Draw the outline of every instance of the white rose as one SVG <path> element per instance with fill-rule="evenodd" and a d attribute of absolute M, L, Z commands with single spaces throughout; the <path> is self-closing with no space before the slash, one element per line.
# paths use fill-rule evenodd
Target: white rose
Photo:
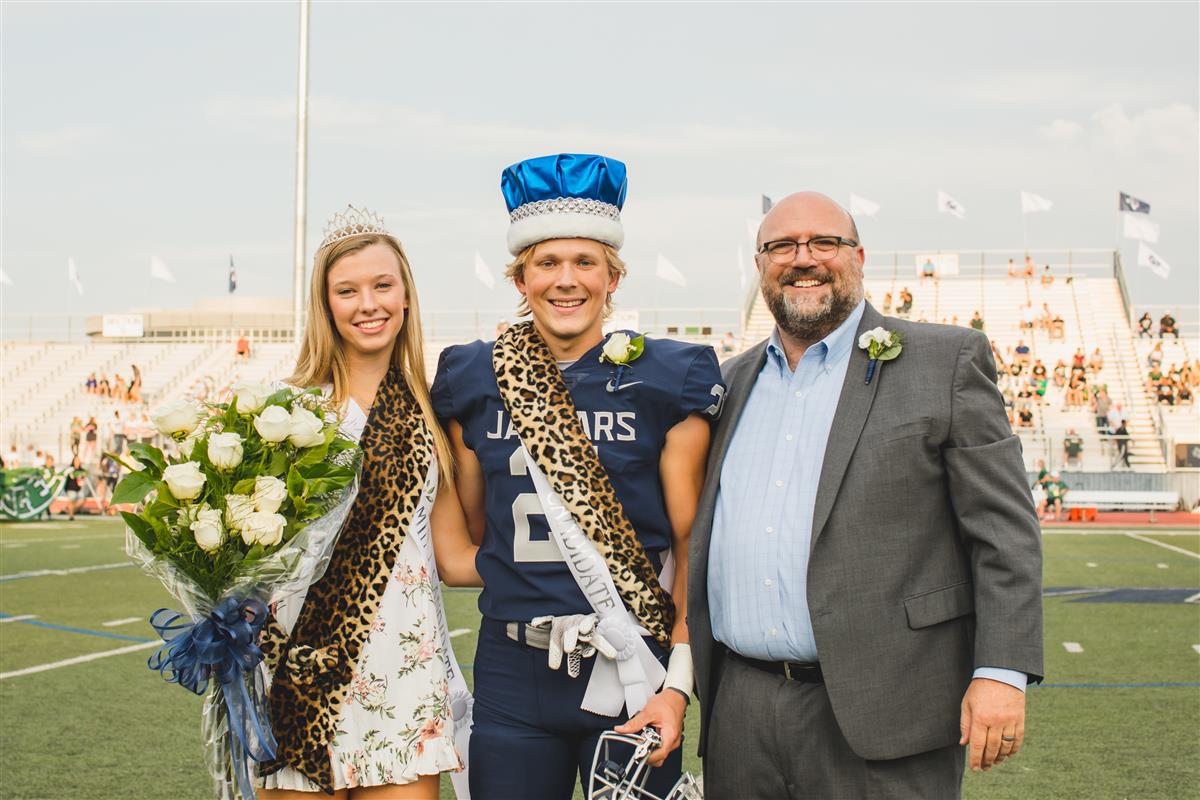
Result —
<path fill-rule="evenodd" d="M 198 462 L 190 461 L 184 463 L 167 466 L 163 473 L 163 479 L 172 495 L 178 500 L 192 500 L 199 496 L 206 480 Z"/>
<path fill-rule="evenodd" d="M 246 518 L 256 510 L 253 498 L 243 495 L 226 495 L 225 525 L 232 530 L 242 530 Z"/>
<path fill-rule="evenodd" d="M 216 550 L 221 544 L 224 532 L 222 527 L 220 511 L 206 506 L 197 513 L 195 521 L 191 523 L 190 528 L 198 546 L 206 552 L 210 553 Z"/>
<path fill-rule="evenodd" d="M 232 392 L 236 399 L 236 411 L 240 414 L 249 414 L 259 411 L 264 405 L 267 399 L 274 393 L 271 387 L 262 383 L 238 382 L 233 385 Z"/>
<path fill-rule="evenodd" d="M 242 438 L 238 433 L 215 433 L 210 436 L 208 442 L 208 456 L 211 463 L 219 469 L 230 470 L 236 467 L 242 462 L 243 456 Z"/>
<path fill-rule="evenodd" d="M 199 437 L 197 434 L 198 430 L 194 431 L 181 441 L 178 444 L 180 454 L 186 459 L 190 459 L 195 445 Z"/>
<path fill-rule="evenodd" d="M 859 337 L 859 347 L 863 349 L 867 349 L 873 341 L 885 348 L 891 345 L 891 333 L 882 327 L 877 327 L 873 329 L 865 332 Z"/>
<path fill-rule="evenodd" d="M 203 415 L 201 410 L 194 402 L 187 400 L 178 400 L 155 408 L 151 413 L 151 421 L 159 432 L 167 436 L 174 436 L 178 434 L 186 434 L 195 430 Z"/>
<path fill-rule="evenodd" d="M 252 497 L 257 511 L 272 514 L 276 512 L 287 497 L 287 490 L 285 482 L 277 478 L 269 476 L 257 476 L 255 482 L 255 487 Z"/>
<path fill-rule="evenodd" d="M 278 544 L 282 539 L 282 534 L 287 522 L 286 518 L 276 513 L 256 512 L 251 514 L 246 518 L 241 533 L 243 540 L 248 544 L 258 543 L 267 546 Z"/>
<path fill-rule="evenodd" d="M 272 405 L 265 408 L 254 420 L 254 428 L 266 442 L 277 443 L 286 439 L 291 431 L 291 416 L 286 409 L 280 406 Z"/>
<path fill-rule="evenodd" d="M 603 356 L 613 362 L 619 363 L 625 360 L 628 355 L 631 342 L 630 338 L 627 334 L 620 332 L 614 332 L 602 348 Z"/>
<path fill-rule="evenodd" d="M 293 408 L 291 415 L 291 424 L 289 440 L 297 448 L 313 447 L 324 443 L 324 422 L 312 412 L 296 404 Z"/>

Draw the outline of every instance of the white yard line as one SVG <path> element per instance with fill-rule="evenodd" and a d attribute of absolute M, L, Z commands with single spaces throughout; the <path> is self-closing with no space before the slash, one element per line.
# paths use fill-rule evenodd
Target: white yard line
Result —
<path fill-rule="evenodd" d="M 15 542 L 11 543 L 7 543 L 3 544 L 3 547 L 8 548 L 22 548 L 28 546 L 23 542 Z"/>
<path fill-rule="evenodd" d="M 1073 642 L 1063 642 L 1064 649 L 1069 653 L 1083 653 L 1083 647 L 1079 643 Z"/>
<path fill-rule="evenodd" d="M 65 544 L 61 545 L 61 549 L 68 550 L 79 549 L 83 546 L 79 544 Z"/>
<path fill-rule="evenodd" d="M 459 636 L 467 634 L 472 632 L 472 629 L 466 628 L 460 628 L 449 631 L 449 638 L 455 638 Z"/>
<path fill-rule="evenodd" d="M 103 651 L 86 655 L 8 672 L 0 673 L 0 680 L 32 674 L 88 662 L 103 658 L 135 652 L 161 646 L 162 641 L 151 641 L 107 651 Z"/>
<path fill-rule="evenodd" d="M 1165 563 L 1156 563 L 1156 567 L 1160 569 L 1168 569 L 1169 565 Z"/>
<path fill-rule="evenodd" d="M 1087 562 L 1086 565 L 1087 567 L 1092 568 L 1098 567 L 1098 564 L 1095 562 Z"/>
<path fill-rule="evenodd" d="M 38 538 L 28 539 L 16 539 L 8 540 L 3 542 L 3 546 L 22 546 L 26 544 L 31 544 L 51 542 L 77 541 L 90 540 L 100 540 L 120 538 L 124 538 L 125 533 L 105 533 L 99 534 Z"/>
<path fill-rule="evenodd" d="M 47 576 L 60 576 L 127 567 L 133 566 L 133 562 L 127 561 L 63 569 L 51 569 L 30 571 L 5 575 L 0 575 L 0 582 L 14 579 Z"/>
<path fill-rule="evenodd" d="M 1200 560 L 1200 554 L 1189 550 L 1165 543 L 1129 531 L 1126 536 L 1135 540 L 1154 545 L 1167 549 L 1171 551 Z"/>
<path fill-rule="evenodd" d="M 20 615 L 0 618 L 0 623 L 5 623 L 22 621 L 26 620 L 35 619 L 38 615 L 30 614 L 23 615 Z"/>
<path fill-rule="evenodd" d="M 115 627 L 142 621 L 144 617 L 129 617 L 107 621 L 101 623 L 103 627 Z"/>
<path fill-rule="evenodd" d="M 1185 599 L 1184 603 L 1191 603 L 1195 604 L 1200 603 L 1200 593 L 1191 596 Z"/>

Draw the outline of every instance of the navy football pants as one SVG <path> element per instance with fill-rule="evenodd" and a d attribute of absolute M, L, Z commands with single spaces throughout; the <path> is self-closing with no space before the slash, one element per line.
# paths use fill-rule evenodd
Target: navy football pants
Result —
<path fill-rule="evenodd" d="M 627 715 L 612 719 L 581 710 L 580 705 L 595 659 L 585 659 L 579 678 L 568 677 L 565 661 L 558 671 L 547 666 L 547 651 L 534 648 L 507 638 L 504 622 L 483 618 L 474 662 L 474 724 L 470 741 L 470 789 L 473 800 L 571 800 L 577 775 L 586 791 L 599 734 L 627 720 Z M 670 755 L 662 767 L 652 770 L 648 785 L 658 796 L 664 796 L 680 778 L 683 745 Z M 666 655 L 656 643 L 650 645 L 665 666 Z M 612 755 L 623 764 L 632 749 Z"/>

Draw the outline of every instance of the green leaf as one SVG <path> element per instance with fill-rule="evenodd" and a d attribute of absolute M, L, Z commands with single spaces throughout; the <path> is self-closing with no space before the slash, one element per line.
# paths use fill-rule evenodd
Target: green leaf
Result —
<path fill-rule="evenodd" d="M 268 475 L 274 477 L 282 476 L 287 470 L 290 462 L 286 451 L 282 448 L 273 451 L 267 471 Z"/>
<path fill-rule="evenodd" d="M 298 465 L 303 465 L 316 464 L 325 460 L 328 456 L 330 443 L 330 437 L 327 436 L 326 441 L 320 445 L 308 448 L 303 448 L 301 456 L 294 462 Z"/>
<path fill-rule="evenodd" d="M 160 476 L 167 466 L 163 453 L 154 446 L 142 443 L 134 443 L 129 446 L 130 454 L 149 470 L 153 470 L 156 476 Z"/>
<path fill-rule="evenodd" d="M 894 359 L 901 353 L 901 345 L 897 342 L 880 352 L 876 357 L 878 361 L 886 361 Z"/>
<path fill-rule="evenodd" d="M 256 478 L 247 478 L 237 482 L 231 489 L 231 494 L 244 495 L 248 495 L 252 494 L 255 488 L 256 482 Z"/>
<path fill-rule="evenodd" d="M 306 489 L 307 485 L 305 479 L 294 465 L 287 473 L 286 484 L 287 490 L 290 496 L 294 498 L 302 498 L 306 497 Z"/>
<path fill-rule="evenodd" d="M 153 525 L 136 514 L 122 510 L 121 514 L 130 530 L 153 552 L 156 547 L 156 538 Z"/>
<path fill-rule="evenodd" d="M 140 503 L 154 487 L 157 477 L 144 472 L 134 471 L 125 476 L 117 486 L 110 500 L 112 504 Z"/>
<path fill-rule="evenodd" d="M 628 350 L 629 354 L 627 359 L 627 363 L 637 359 L 643 354 L 645 345 L 645 339 L 644 334 L 640 334 L 630 341 Z"/>

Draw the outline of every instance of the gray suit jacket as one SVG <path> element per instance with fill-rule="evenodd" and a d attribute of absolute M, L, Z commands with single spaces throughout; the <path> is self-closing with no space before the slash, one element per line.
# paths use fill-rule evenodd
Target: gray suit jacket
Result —
<path fill-rule="evenodd" d="M 970 329 L 884 318 L 868 304 L 862 317 L 828 441 L 815 502 L 807 590 L 814 635 L 833 711 L 849 746 L 864 759 L 892 759 L 957 743 L 961 700 L 975 667 L 1001 667 L 1026 672 L 1036 681 L 1042 676 L 1041 546 L 1039 526 L 1023 467 L 1019 438 L 1011 431 L 996 384 L 994 362 L 986 336 Z M 725 650 L 712 636 L 708 597 L 708 561 L 713 515 L 724 457 L 767 353 L 765 341 L 725 364 L 728 404 L 714 434 L 706 479 L 690 541 L 688 621 L 702 715 L 701 756 Z M 893 361 L 880 363 L 870 385 L 864 383 L 869 358 L 856 344 L 859 333 L 880 326 L 902 334 L 903 352 Z"/>

